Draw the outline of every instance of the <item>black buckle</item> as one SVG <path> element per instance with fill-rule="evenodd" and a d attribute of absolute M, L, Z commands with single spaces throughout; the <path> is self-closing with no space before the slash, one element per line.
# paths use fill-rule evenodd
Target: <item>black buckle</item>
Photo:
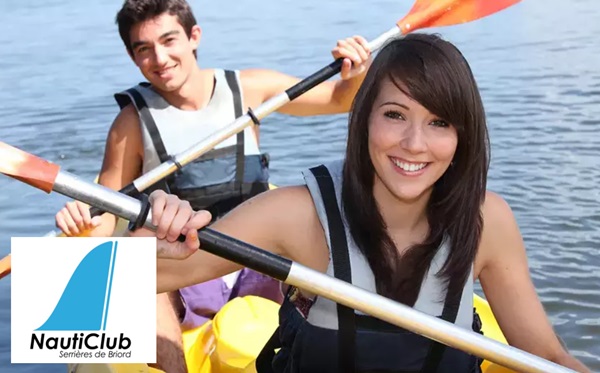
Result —
<path fill-rule="evenodd" d="M 255 125 L 260 126 L 260 124 L 261 124 L 259 120 L 254 113 L 251 107 L 249 107 L 248 110 L 248 114 L 251 118 Z"/>
<path fill-rule="evenodd" d="M 143 226 L 144 226 L 150 210 L 150 205 L 149 200 L 147 195 L 141 192 L 138 196 L 141 203 L 141 209 L 135 221 L 130 221 L 128 225 L 128 231 L 135 231 Z"/>
<path fill-rule="evenodd" d="M 177 161 L 175 156 L 171 155 L 170 155 L 166 158 L 171 161 L 176 165 L 177 171 L 175 172 L 179 173 L 183 170 L 182 169 L 183 166 Z"/>

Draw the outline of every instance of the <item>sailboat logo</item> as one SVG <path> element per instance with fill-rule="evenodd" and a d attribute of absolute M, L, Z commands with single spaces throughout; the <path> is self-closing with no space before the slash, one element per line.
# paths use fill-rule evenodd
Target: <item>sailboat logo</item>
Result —
<path fill-rule="evenodd" d="M 11 290 L 11 363 L 59 364 L 70 363 L 132 363 L 153 362 L 156 358 L 156 237 L 12 237 L 11 242 L 12 269 Z"/>
<path fill-rule="evenodd" d="M 81 261 L 73 273 L 52 313 L 48 318 L 36 331 L 105 331 L 111 294 L 112 283 L 118 242 L 108 241 L 97 246 L 88 253 Z"/>

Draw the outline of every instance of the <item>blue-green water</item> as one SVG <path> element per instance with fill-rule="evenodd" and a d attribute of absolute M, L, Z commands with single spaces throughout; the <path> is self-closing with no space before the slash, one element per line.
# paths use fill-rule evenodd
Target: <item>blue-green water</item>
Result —
<path fill-rule="evenodd" d="M 548 1 L 530 0 L 480 21 L 435 30 L 458 45 L 470 61 L 484 98 L 491 133 L 492 153 L 489 188 L 503 195 L 514 210 L 527 247 L 533 279 L 553 324 L 573 353 L 594 370 L 600 370 L 600 191 L 600 40 L 600 11 L 593 0 Z M 106 133 L 118 109 L 111 95 L 143 79 L 124 51 L 113 20 L 122 1 L 28 0 L 3 0 L 0 5 L 0 139 L 60 164 L 65 169 L 91 180 L 99 170 Z M 410 1 L 375 0 L 368 2 L 355 0 L 294 2 L 289 0 L 191 2 L 204 33 L 198 53 L 202 67 L 248 68 L 265 66 L 304 78 L 332 60 L 329 52 L 337 39 L 359 33 L 370 40 L 389 28 L 412 6 Z M 263 122 L 261 144 L 272 156 L 272 181 L 280 186 L 301 182 L 299 170 L 341 156 L 345 143 L 346 115 L 302 119 L 273 114 Z M 10 252 L 10 236 L 39 236 L 53 228 L 54 215 L 67 199 L 58 195 L 48 195 L 8 178 L 0 176 L 0 256 Z M 0 372 L 65 372 L 64 365 L 10 365 L 10 277 L 0 281 Z"/>

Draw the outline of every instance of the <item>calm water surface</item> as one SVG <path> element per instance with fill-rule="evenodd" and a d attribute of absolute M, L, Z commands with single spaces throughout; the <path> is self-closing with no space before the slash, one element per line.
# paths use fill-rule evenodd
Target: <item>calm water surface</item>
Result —
<path fill-rule="evenodd" d="M 513 208 L 524 237 L 535 285 L 552 322 L 573 353 L 595 371 L 600 371 L 600 255 L 600 191 L 600 40 L 600 10 L 594 0 L 547 1 L 530 0 L 478 22 L 435 30 L 459 46 L 471 64 L 484 97 L 491 132 L 492 154 L 489 188 L 503 195 Z M 143 79 L 128 58 L 117 34 L 114 17 L 122 1 L 28 0 L 3 0 L 0 4 L 0 139 L 60 164 L 64 169 L 91 180 L 99 170 L 106 133 L 118 109 L 111 95 Z M 201 66 L 231 68 L 266 67 L 303 77 L 330 62 L 330 50 L 337 39 L 359 33 L 370 40 L 389 28 L 412 6 L 410 1 L 373 0 L 369 1 L 315 1 L 265 0 L 258 2 L 225 0 L 219 1 L 191 1 L 204 33 L 198 57 Z M 264 122 L 261 136 L 263 148 L 272 155 L 272 181 L 282 186 L 301 182 L 301 169 L 342 156 L 346 135 L 346 117 L 342 115 L 313 118 L 296 118 L 271 114 Z M 60 195 L 48 195 L 8 178 L 0 176 L 0 256 L 10 252 L 10 236 L 39 236 L 53 228 L 53 214 L 68 200 Z M 10 359 L 10 277 L 0 281 L 0 372 L 65 372 L 64 365 L 9 365 Z"/>

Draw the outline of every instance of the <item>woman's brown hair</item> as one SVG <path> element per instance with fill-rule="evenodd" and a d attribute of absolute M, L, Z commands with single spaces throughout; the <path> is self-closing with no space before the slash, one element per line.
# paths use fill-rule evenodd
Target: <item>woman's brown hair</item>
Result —
<path fill-rule="evenodd" d="M 454 296 L 461 291 L 469 274 L 477 252 L 482 230 L 481 206 L 485 198 L 487 175 L 489 164 L 489 142 L 484 109 L 477 85 L 467 61 L 455 46 L 435 35 L 414 33 L 388 43 L 375 58 L 355 99 L 349 120 L 348 140 L 343 173 L 342 197 L 345 214 L 353 239 L 367 259 L 374 274 L 378 293 L 412 306 L 417 299 L 424 276 L 442 243 L 446 240 L 450 247 L 449 254 L 439 274 L 447 285 L 450 279 L 458 279 L 456 288 L 447 290 Z M 429 229 L 424 242 L 411 247 L 401 256 L 388 233 L 373 194 L 375 171 L 368 151 L 369 118 L 374 102 L 385 79 L 389 79 L 408 95 L 430 111 L 455 127 L 459 139 L 452 164 L 435 184 L 426 211 Z"/>

